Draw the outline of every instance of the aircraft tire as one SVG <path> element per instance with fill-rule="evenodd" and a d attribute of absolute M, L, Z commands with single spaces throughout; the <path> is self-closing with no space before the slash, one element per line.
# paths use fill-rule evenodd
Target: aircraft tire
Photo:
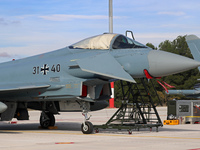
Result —
<path fill-rule="evenodd" d="M 40 123 L 41 127 L 46 129 L 50 126 L 54 126 L 55 124 L 55 118 L 53 114 L 51 113 L 46 113 L 46 114 L 48 117 L 48 119 L 41 115 L 40 118 Z"/>
<path fill-rule="evenodd" d="M 87 121 L 85 123 L 85 127 L 83 123 L 81 126 L 81 130 L 83 133 L 84 134 L 89 134 L 93 133 L 93 124 L 91 122 Z"/>

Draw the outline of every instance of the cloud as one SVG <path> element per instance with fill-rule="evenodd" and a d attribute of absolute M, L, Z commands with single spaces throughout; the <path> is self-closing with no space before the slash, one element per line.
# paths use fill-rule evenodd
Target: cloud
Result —
<path fill-rule="evenodd" d="M 3 18 L 0 18 L 0 25 L 6 25 L 19 24 L 20 22 L 21 21 L 17 21 L 15 20 L 16 21 L 11 21 Z"/>
<path fill-rule="evenodd" d="M 0 18 L 0 25 L 7 25 L 7 23 L 4 18 Z"/>
<path fill-rule="evenodd" d="M 167 12 L 158 12 L 159 15 L 165 15 L 178 16 L 182 16 L 187 15 L 183 12 L 169 12 L 165 11 Z"/>
<path fill-rule="evenodd" d="M 52 14 L 54 15 L 40 16 L 39 17 L 46 20 L 57 21 L 66 21 L 74 19 L 81 19 L 96 20 L 103 20 L 108 19 L 108 16 L 102 15 L 75 15 L 59 14 Z M 113 17 L 116 18 L 120 18 L 122 17 L 116 16 Z"/>
<path fill-rule="evenodd" d="M 10 55 L 9 54 L 5 52 L 1 52 L 0 55 L 0 57 L 7 57 L 8 58 L 12 56 Z"/>
<path fill-rule="evenodd" d="M 157 32 L 159 33 L 152 32 L 154 33 L 135 33 L 136 40 L 140 42 L 141 43 L 145 44 L 149 42 L 153 44 L 154 46 L 158 47 L 158 46 L 160 43 L 166 41 L 164 40 L 168 40 L 172 41 L 178 37 L 179 35 L 183 36 L 187 34 L 183 32 L 164 33 L 160 32 L 161 33 Z"/>
<path fill-rule="evenodd" d="M 89 20 L 94 19 L 107 19 L 108 17 L 109 16 L 99 15 L 73 15 L 57 14 L 53 14 L 55 15 L 41 16 L 39 17 L 42 18 L 46 20 L 57 21 L 67 21 L 73 19 L 91 19 Z"/>

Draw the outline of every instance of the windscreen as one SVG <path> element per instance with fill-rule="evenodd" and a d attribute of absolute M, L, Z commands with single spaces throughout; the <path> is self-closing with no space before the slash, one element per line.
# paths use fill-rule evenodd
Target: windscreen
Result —
<path fill-rule="evenodd" d="M 134 40 L 122 35 L 119 35 L 115 40 L 112 46 L 113 49 L 123 49 L 130 48 L 128 49 L 133 48 L 146 48 L 148 47 L 144 45 L 138 42 L 137 42 Z"/>

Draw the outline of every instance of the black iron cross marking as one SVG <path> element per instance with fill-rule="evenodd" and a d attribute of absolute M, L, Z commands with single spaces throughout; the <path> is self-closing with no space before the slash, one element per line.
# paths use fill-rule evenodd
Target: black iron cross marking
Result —
<path fill-rule="evenodd" d="M 41 71 L 43 75 L 47 75 L 47 72 L 49 72 L 49 68 L 48 64 L 44 64 L 42 68 L 41 66 Z"/>

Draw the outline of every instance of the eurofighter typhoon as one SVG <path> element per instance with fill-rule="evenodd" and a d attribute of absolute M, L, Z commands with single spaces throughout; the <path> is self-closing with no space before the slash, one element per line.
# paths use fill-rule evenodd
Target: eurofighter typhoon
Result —
<path fill-rule="evenodd" d="M 41 110 L 40 123 L 43 128 L 47 128 L 50 126 L 54 126 L 55 122 L 54 115 L 63 112 L 77 111 L 82 112 L 85 118 L 81 127 L 82 132 L 86 134 L 92 133 L 93 127 L 92 123 L 88 121 L 89 117 L 88 112 L 103 109 L 108 106 L 107 100 L 110 99 L 111 94 L 110 83 L 115 80 L 122 80 L 135 83 L 134 78 L 141 78 L 149 76 L 154 77 L 161 77 L 185 71 L 199 66 L 200 62 L 181 56 L 167 52 L 152 49 L 132 39 L 120 34 L 103 34 L 92 37 L 83 40 L 70 46 L 57 50 L 39 55 L 0 64 L 0 105 L 1 121 L 9 121 L 13 118 L 17 118 L 19 120 L 29 120 L 28 109 L 29 108 L 37 110 Z"/>

